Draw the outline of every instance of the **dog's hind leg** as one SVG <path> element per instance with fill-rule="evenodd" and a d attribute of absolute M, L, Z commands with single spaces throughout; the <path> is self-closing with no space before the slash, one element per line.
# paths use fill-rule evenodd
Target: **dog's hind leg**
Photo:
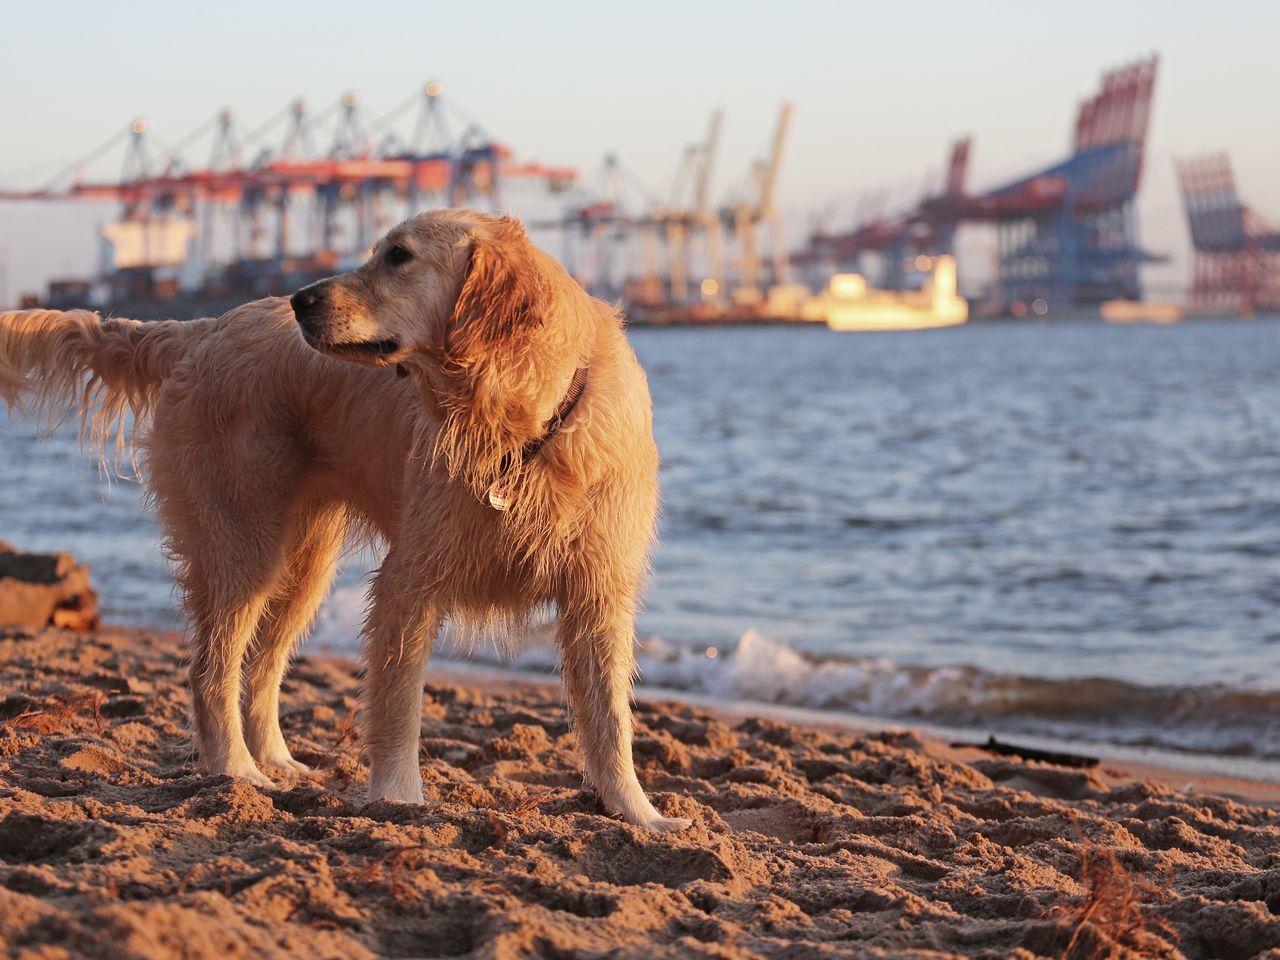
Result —
<path fill-rule="evenodd" d="M 296 773 L 307 773 L 310 768 L 292 758 L 279 725 L 279 688 L 294 649 L 309 627 L 332 583 L 345 532 L 345 516 L 341 508 L 331 507 L 306 511 L 300 516 L 282 576 L 260 619 L 246 655 L 243 678 L 245 690 L 243 709 L 244 735 L 250 753 L 259 765 Z"/>
<path fill-rule="evenodd" d="M 197 742 L 202 762 L 208 773 L 243 778 L 263 787 L 273 784 L 258 768 L 247 747 L 243 733 L 240 705 L 240 683 L 243 657 L 274 589 L 274 570 L 258 558 L 248 562 L 240 555 L 233 565 L 236 569 L 206 573 L 203 563 L 190 563 L 185 589 L 186 605 L 193 627 L 190 675 Z"/>
<path fill-rule="evenodd" d="M 633 733 L 630 694 L 635 665 L 633 616 L 630 610 L 607 603 L 562 603 L 558 636 L 562 659 L 562 675 L 583 753 L 587 780 L 597 791 L 605 808 L 633 824 L 660 832 L 685 830 L 692 822 L 686 818 L 664 818 L 651 804 L 638 780 L 633 763 L 632 740 Z"/>
<path fill-rule="evenodd" d="M 292 442 L 266 432 L 194 435 L 187 425 L 193 414 L 179 407 L 158 420 L 149 441 L 151 485 L 172 555 L 177 562 L 176 577 L 183 593 L 192 650 L 190 670 L 195 735 L 202 764 L 210 774 L 241 777 L 264 787 L 272 783 L 259 769 L 245 744 L 241 712 L 241 677 L 244 654 L 285 569 L 290 499 L 297 489 Z"/>

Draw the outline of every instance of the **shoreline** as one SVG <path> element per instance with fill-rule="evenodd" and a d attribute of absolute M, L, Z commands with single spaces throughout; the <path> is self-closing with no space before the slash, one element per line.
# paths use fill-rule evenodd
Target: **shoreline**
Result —
<path fill-rule="evenodd" d="M 1081 770 L 968 753 L 902 730 L 859 730 L 710 711 L 690 703 L 641 697 L 636 705 L 635 757 L 640 778 L 660 811 L 695 821 L 686 833 L 656 836 L 607 816 L 581 779 L 575 733 L 553 682 L 450 677 L 438 668 L 427 680 L 420 754 L 426 805 L 367 803 L 356 710 L 359 684 L 350 660 L 303 656 L 282 689 L 282 727 L 296 758 L 316 769 L 265 788 L 200 773 L 192 757 L 183 653 L 174 635 L 106 629 L 87 634 L 0 630 L 0 940 L 33 957 L 217 959 L 233 956 L 702 957 L 730 960 L 811 957 L 1245 957 L 1280 949 L 1280 810 L 1211 793 L 1208 780 L 1190 791 L 1130 769 Z"/>
<path fill-rule="evenodd" d="M 1000 741 L 1038 749 L 1069 753 L 1084 753 L 1098 758 L 1097 771 L 1108 784 L 1149 780 L 1180 792 L 1214 794 L 1235 800 L 1280 808 L 1280 782 L 1239 772 L 1241 758 L 1126 747 L 1103 742 L 1077 741 L 1035 735 L 1000 732 Z M 983 728 L 949 727 L 930 723 L 757 701 L 733 700 L 666 687 L 637 685 L 634 699 L 648 703 L 677 702 L 704 709 L 719 717 L 743 720 L 762 717 L 809 727 L 866 734 L 887 732 L 909 734 L 920 741 L 930 756 L 963 762 L 995 756 L 982 748 L 953 746 L 956 741 L 977 742 L 989 735 Z M 431 661 L 427 678 L 496 690 L 515 682 L 545 686 L 549 690 L 559 690 L 559 679 L 530 671 L 508 670 L 456 660 Z M 355 664 L 355 660 L 336 654 L 326 654 L 339 662 Z"/>

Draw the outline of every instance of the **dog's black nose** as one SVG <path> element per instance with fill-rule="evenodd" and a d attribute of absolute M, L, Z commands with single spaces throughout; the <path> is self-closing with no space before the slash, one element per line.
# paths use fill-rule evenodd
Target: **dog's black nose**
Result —
<path fill-rule="evenodd" d="M 324 281 L 306 286 L 298 291 L 291 297 L 290 302 L 296 316 L 315 306 L 323 300 L 326 292 Z"/>

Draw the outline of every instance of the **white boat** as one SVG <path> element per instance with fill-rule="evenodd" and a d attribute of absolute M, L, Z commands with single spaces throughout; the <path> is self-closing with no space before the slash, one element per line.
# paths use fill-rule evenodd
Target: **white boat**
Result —
<path fill-rule="evenodd" d="M 920 290 L 902 292 L 878 290 L 870 287 L 863 275 L 847 273 L 833 275 L 821 294 L 781 304 L 773 312 L 798 320 L 825 322 L 831 329 L 841 331 L 883 331 L 916 330 L 960 325 L 968 320 L 968 302 L 957 294 L 955 257 L 943 255 L 932 259 L 927 280 Z"/>
<path fill-rule="evenodd" d="M 1124 300 L 1110 300 L 1101 304 L 1100 311 L 1102 318 L 1108 323 L 1116 324 L 1145 323 L 1164 325 L 1176 324 L 1184 317 L 1183 308 L 1177 304 L 1165 302 Z"/>

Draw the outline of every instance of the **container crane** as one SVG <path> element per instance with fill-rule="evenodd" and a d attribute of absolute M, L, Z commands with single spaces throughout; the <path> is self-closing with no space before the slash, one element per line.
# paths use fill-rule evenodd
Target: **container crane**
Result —
<path fill-rule="evenodd" d="M 709 187 L 718 148 L 724 111 L 717 109 L 712 115 L 702 155 L 694 198 L 694 206 L 697 223 L 705 238 L 710 286 L 701 287 L 706 300 L 717 301 L 725 287 L 723 230 L 719 215 L 712 204 Z"/>
<path fill-rule="evenodd" d="M 1039 301 L 1041 310 L 1097 306 L 1109 300 L 1141 300 L 1139 266 L 1162 258 L 1139 248 L 1135 197 L 1140 184 L 1159 59 L 1154 56 L 1105 73 L 1097 92 L 1080 103 L 1071 130 L 1071 152 L 1068 158 L 981 194 L 967 193 L 965 184 L 970 152 L 968 137 L 954 143 L 943 192 L 896 216 L 878 218 L 843 234 L 815 236 L 797 258 L 801 262 L 854 261 L 867 251 L 882 255 L 885 268 L 881 286 L 900 291 L 909 283 L 907 264 L 953 251 L 955 230 L 960 223 L 990 224 L 998 244 L 997 292 L 988 309 L 1024 314 Z"/>
<path fill-rule="evenodd" d="M 364 255 L 373 237 L 399 215 L 417 212 L 428 197 L 448 198 L 457 205 L 479 199 L 496 206 L 499 183 L 518 178 L 559 193 L 577 178 L 574 169 L 516 161 L 511 150 L 491 138 L 473 121 L 460 139 L 426 152 L 418 141 L 401 150 L 386 118 L 367 124 L 357 96 L 349 91 L 313 117 L 298 99 L 246 136 L 239 136 L 229 110 L 220 111 L 177 142 L 184 149 L 211 136 L 209 163 L 189 168 L 176 148 L 153 156 L 146 123 L 138 119 L 40 189 L 0 193 L 0 200 L 106 200 L 120 203 L 121 219 L 105 231 L 116 252 L 105 277 L 112 291 L 106 305 L 127 304 L 146 314 L 148 302 L 178 298 L 178 272 L 193 258 L 205 269 L 201 289 L 188 292 L 208 303 L 213 295 L 247 298 L 290 289 Z M 444 130 L 439 82 L 431 81 L 404 103 L 421 102 L 427 129 Z M 84 170 L 124 144 L 124 163 L 117 180 L 86 180 Z M 306 252 L 288 249 L 303 236 L 293 229 L 297 213 L 309 213 L 310 236 Z M 230 217 L 233 223 L 221 250 L 216 250 L 215 223 Z M 316 149 L 321 122 L 330 129 L 329 146 L 322 153 Z M 278 146 L 267 141 L 283 123 L 284 135 Z M 262 249 L 274 225 L 273 251 Z"/>
<path fill-rule="evenodd" d="M 1193 280 L 1190 296 L 1192 306 L 1206 311 L 1231 310 L 1250 316 L 1259 311 L 1280 310 L 1280 231 L 1242 201 L 1238 193 L 1229 155 L 1222 153 L 1175 161 L 1194 250 Z"/>
<path fill-rule="evenodd" d="M 786 281 L 788 259 L 782 237 L 781 220 L 775 203 L 776 185 L 793 113 L 792 104 L 784 103 L 780 108 L 768 159 L 754 166 L 753 177 L 756 194 L 754 201 L 745 197 L 724 213 L 732 225 L 741 249 L 739 285 L 734 297 L 742 304 L 754 304 L 762 301 L 761 278 L 761 261 L 758 245 L 758 226 L 767 223 L 770 227 L 774 248 L 772 259 L 774 284 Z"/>

